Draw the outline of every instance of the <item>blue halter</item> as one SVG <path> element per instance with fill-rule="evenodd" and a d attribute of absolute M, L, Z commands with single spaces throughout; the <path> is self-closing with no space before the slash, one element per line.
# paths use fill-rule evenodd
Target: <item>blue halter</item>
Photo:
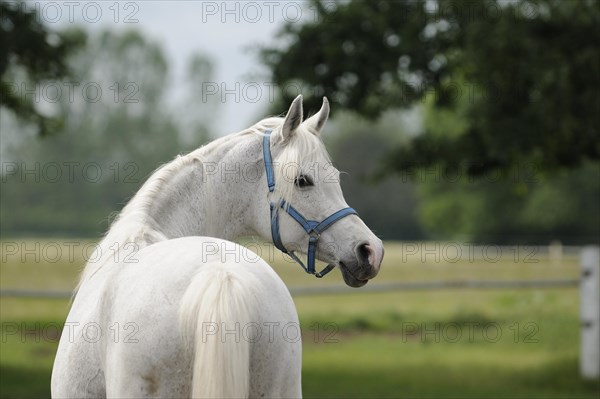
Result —
<path fill-rule="evenodd" d="M 281 200 L 278 205 L 272 202 L 270 204 L 271 226 L 272 237 L 274 244 L 279 250 L 293 258 L 307 273 L 312 274 L 319 278 L 321 278 L 335 268 L 335 264 L 330 264 L 324 268 L 321 272 L 316 272 L 315 267 L 317 243 L 322 232 L 341 219 L 350 215 L 357 215 L 356 211 L 350 207 L 344 208 L 332 214 L 320 222 L 304 218 L 295 208 Z M 307 256 L 307 266 L 297 257 L 293 251 L 288 251 L 284 246 L 281 240 L 279 229 L 279 221 L 277 209 L 278 206 L 285 211 L 305 230 L 309 237 Z M 273 193 L 275 186 L 274 172 L 270 147 L 270 136 L 273 131 L 269 130 L 264 133 L 263 144 L 263 153 L 266 175 L 269 191 Z"/>

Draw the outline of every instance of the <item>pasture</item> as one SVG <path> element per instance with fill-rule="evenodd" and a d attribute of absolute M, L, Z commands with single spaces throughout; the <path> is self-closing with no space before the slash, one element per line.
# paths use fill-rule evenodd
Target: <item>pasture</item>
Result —
<path fill-rule="evenodd" d="M 296 296 L 294 300 L 300 317 L 303 337 L 303 391 L 305 397 L 350 398 L 380 397 L 463 398 L 597 398 L 600 382 L 580 380 L 578 367 L 579 345 L 579 291 L 575 288 L 548 288 L 544 289 L 454 289 L 371 293 L 357 289 L 348 293 Z M 371 284 L 403 281 L 579 278 L 578 257 L 565 255 L 560 259 L 550 259 L 546 253 L 535 248 L 517 248 L 510 251 L 493 246 L 483 255 L 476 249 L 458 258 L 450 254 L 453 246 L 442 243 L 403 244 L 388 242 L 382 272 Z M 68 299 L 27 299 L 2 297 L 0 307 L 2 334 L 0 357 L 0 398 L 49 397 L 49 381 L 58 335 L 69 308 Z M 0 287 L 48 290 L 72 290 L 85 255 L 87 241 L 73 240 L 32 240 L 3 242 Z M 277 271 L 289 287 L 340 286 L 344 284 L 337 270 L 321 280 L 308 275 L 269 246 L 247 241 L 251 248 L 259 252 Z"/>

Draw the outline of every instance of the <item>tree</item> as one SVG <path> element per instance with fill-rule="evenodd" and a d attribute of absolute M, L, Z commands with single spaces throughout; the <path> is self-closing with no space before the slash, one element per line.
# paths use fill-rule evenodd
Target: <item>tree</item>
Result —
<path fill-rule="evenodd" d="M 47 29 L 40 21 L 35 9 L 27 10 L 25 3 L 21 1 L 7 2 L 1 1 L 0 6 L 0 105 L 3 109 L 0 112 L 10 111 L 22 120 L 35 124 L 40 135 L 44 136 L 56 130 L 59 126 L 61 121 L 60 116 L 54 115 L 46 115 L 40 111 L 32 97 L 23 95 L 24 88 L 31 88 L 46 80 L 57 80 L 66 77 L 69 73 L 67 62 L 67 57 L 85 43 L 85 36 L 81 30 L 72 30 L 64 32 L 53 32 Z M 18 80 L 20 85 L 15 84 Z"/>
<path fill-rule="evenodd" d="M 495 0 L 457 2 L 453 0 L 377 1 L 355 1 L 334 5 L 321 1 L 313 2 L 321 18 L 304 24 L 287 24 L 282 33 L 282 46 L 262 49 L 263 60 L 271 69 L 274 81 L 283 86 L 297 80 L 310 92 L 328 95 L 342 106 L 374 119 L 384 110 L 410 106 L 434 92 L 436 108 L 456 111 L 461 98 L 468 97 L 468 103 L 464 104 L 465 128 L 459 135 L 437 134 L 427 131 L 387 153 L 384 166 L 387 171 L 403 171 L 435 165 L 443 169 L 460 167 L 469 175 L 480 175 L 496 170 L 506 170 L 524 162 L 533 162 L 546 170 L 575 167 L 587 159 L 600 160 L 600 140 L 599 131 L 600 99 L 596 93 L 600 84 L 600 31 L 597 27 L 600 17 L 600 1 L 518 0 L 510 2 Z M 308 107 L 316 107 L 317 98 L 307 98 Z"/>
<path fill-rule="evenodd" d="M 544 244 L 556 240 L 571 244 L 586 244 L 600 240 L 600 163 L 585 161 L 578 167 L 551 173 L 541 170 L 534 162 L 522 163 L 504 171 L 477 177 L 467 175 L 458 167 L 452 171 L 436 168 L 418 171 L 418 208 L 419 220 L 425 232 L 435 239 L 455 239 L 476 242 L 488 242 L 514 244 Z M 435 107 L 433 96 L 428 96 L 422 108 L 424 128 L 434 135 L 460 135 L 467 127 L 463 110 L 467 109 L 468 99 L 460 99 L 454 112 Z"/>

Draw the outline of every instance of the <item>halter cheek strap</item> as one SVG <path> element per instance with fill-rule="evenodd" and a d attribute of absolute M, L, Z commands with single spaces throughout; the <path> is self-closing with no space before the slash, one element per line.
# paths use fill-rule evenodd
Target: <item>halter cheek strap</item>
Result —
<path fill-rule="evenodd" d="M 341 219 L 350 215 L 357 215 L 356 211 L 350 207 L 344 208 L 335 212 L 320 222 L 307 219 L 292 206 L 282 200 L 277 204 L 270 202 L 271 232 L 274 245 L 281 251 L 287 254 L 291 257 L 308 273 L 320 278 L 328 273 L 335 268 L 335 264 L 330 264 L 324 268 L 321 272 L 316 272 L 315 268 L 317 244 L 322 232 Z M 283 244 L 281 240 L 279 228 L 279 209 L 282 209 L 290 215 L 305 231 L 309 236 L 306 266 L 293 251 L 288 251 Z M 270 136 L 272 132 L 271 130 L 264 132 L 263 143 L 263 153 L 265 166 L 266 176 L 269 192 L 273 192 L 275 188 L 274 170 L 270 148 Z"/>

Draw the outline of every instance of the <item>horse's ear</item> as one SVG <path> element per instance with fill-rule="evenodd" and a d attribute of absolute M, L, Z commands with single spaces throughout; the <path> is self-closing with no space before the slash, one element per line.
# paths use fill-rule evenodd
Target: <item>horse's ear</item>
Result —
<path fill-rule="evenodd" d="M 284 142 L 288 141 L 293 135 L 295 131 L 300 125 L 302 123 L 303 115 L 302 95 L 298 95 L 294 100 L 291 105 L 287 113 L 282 127 L 281 134 Z"/>
<path fill-rule="evenodd" d="M 321 131 L 325 124 L 328 119 L 329 113 L 330 112 L 329 103 L 326 97 L 323 97 L 323 103 L 321 108 L 319 112 L 312 116 L 304 122 L 305 125 L 310 132 L 318 136 L 320 135 Z"/>

